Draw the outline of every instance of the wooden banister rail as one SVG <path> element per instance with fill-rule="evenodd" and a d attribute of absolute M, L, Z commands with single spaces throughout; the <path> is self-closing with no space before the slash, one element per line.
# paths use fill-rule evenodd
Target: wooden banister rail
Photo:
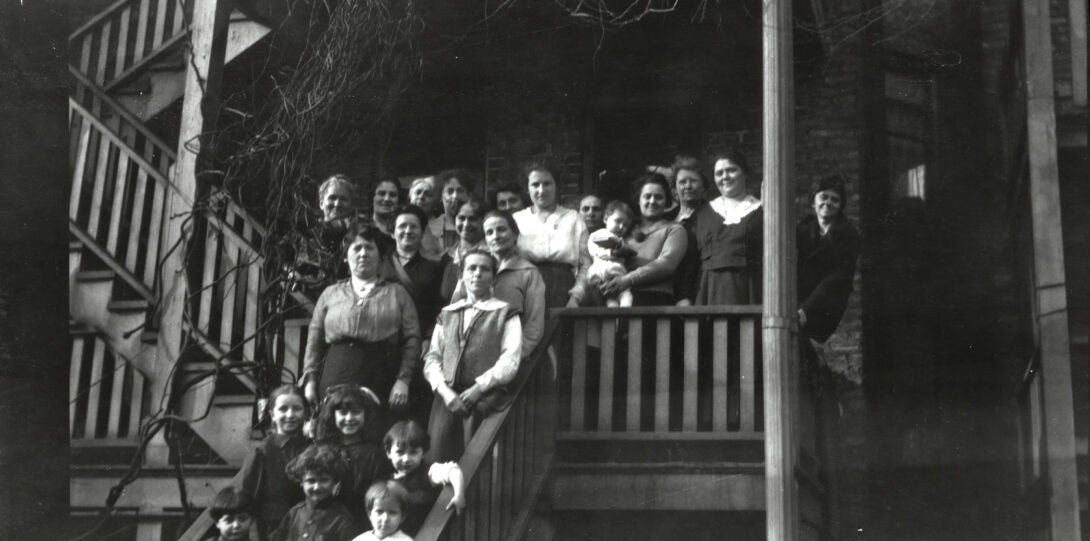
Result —
<path fill-rule="evenodd" d="M 212 517 L 210 508 L 205 508 L 186 528 L 183 534 L 178 537 L 178 541 L 199 541 L 206 538 L 205 536 L 216 522 Z M 240 487 L 242 483 L 242 472 L 241 470 L 231 479 L 230 486 Z"/>
<path fill-rule="evenodd" d="M 454 494 L 449 486 L 445 488 L 414 539 L 418 541 L 432 541 L 440 538 L 456 540 L 518 539 L 532 515 L 533 506 L 549 473 L 556 425 L 555 381 L 550 351 L 560 318 L 552 314 L 541 342 L 532 354 L 524 360 L 518 375 L 509 388 L 513 399 L 510 407 L 487 418 L 473 436 L 459 463 L 466 481 L 467 508 L 461 516 L 454 516 L 445 508 Z"/>
<path fill-rule="evenodd" d="M 185 19 L 185 2 L 181 0 L 119 0 L 99 13 L 69 36 L 70 50 L 74 56 L 72 62 L 77 70 L 91 78 L 97 85 L 107 90 L 124 80 L 185 37 L 188 31 Z"/>
<path fill-rule="evenodd" d="M 72 335 L 70 367 L 69 398 L 70 439 L 73 447 L 137 445 L 139 428 L 144 412 L 145 375 L 128 359 L 113 351 L 101 336 L 93 333 L 81 333 Z"/>
<path fill-rule="evenodd" d="M 762 307 L 758 305 L 730 306 L 610 308 L 582 308 L 565 310 L 561 317 L 570 324 L 571 338 L 560 357 L 561 429 L 568 433 L 672 433 L 732 432 L 760 439 L 761 419 L 759 328 Z"/>

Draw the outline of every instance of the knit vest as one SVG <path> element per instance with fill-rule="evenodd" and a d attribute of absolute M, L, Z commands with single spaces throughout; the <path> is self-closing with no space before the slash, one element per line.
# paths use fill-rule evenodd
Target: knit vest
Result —
<path fill-rule="evenodd" d="M 509 318 L 517 316 L 517 310 L 504 302 L 504 307 L 493 310 L 476 310 L 469 328 L 463 333 L 461 316 L 465 314 L 465 308 L 451 311 L 445 310 L 439 314 L 439 324 L 443 327 L 444 352 L 441 363 L 444 379 L 455 391 L 460 392 L 472 386 L 476 378 L 492 367 L 500 356 L 504 326 Z"/>

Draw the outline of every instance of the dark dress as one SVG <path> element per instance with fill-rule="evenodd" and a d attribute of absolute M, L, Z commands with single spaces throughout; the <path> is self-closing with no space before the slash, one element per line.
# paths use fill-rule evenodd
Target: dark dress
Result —
<path fill-rule="evenodd" d="M 424 460 L 414 471 L 407 474 L 404 478 L 397 480 L 408 492 L 408 503 L 400 529 L 410 536 L 415 536 L 422 525 L 427 515 L 441 493 L 443 485 L 433 485 L 427 473 L 432 464 Z"/>
<path fill-rule="evenodd" d="M 349 541 L 365 530 L 359 527 L 343 504 L 336 498 L 329 498 L 314 505 L 305 500 L 290 509 L 271 536 L 272 541 L 300 541 L 304 540 L 341 541 Z"/>
<path fill-rule="evenodd" d="M 678 300 L 686 299 L 695 304 L 700 285 L 701 251 L 696 239 L 696 218 L 701 209 L 708 207 L 708 203 L 704 200 L 689 216 L 679 221 L 685 230 L 687 238 L 687 250 L 674 275 L 674 285 L 675 295 Z M 667 218 L 671 220 L 675 219 L 680 209 L 679 205 Z"/>
<path fill-rule="evenodd" d="M 253 448 L 245 460 L 241 470 L 241 488 L 253 495 L 256 503 L 255 517 L 263 539 L 276 527 L 290 508 L 305 498 L 299 484 L 291 481 L 285 472 L 286 465 L 306 448 L 308 443 L 302 435 L 286 436 L 272 432 L 263 441 Z"/>
<path fill-rule="evenodd" d="M 392 475 L 393 471 L 392 466 L 384 453 L 381 445 L 373 442 L 359 442 L 340 446 L 341 453 L 349 469 L 350 479 L 343 483 L 339 499 L 346 507 L 356 523 L 362 527 L 361 532 L 370 529 L 368 515 L 365 504 L 365 493 L 373 482 L 386 479 Z"/>
<path fill-rule="evenodd" d="M 700 251 L 701 262 L 700 283 L 695 304 L 702 305 L 720 305 L 759 304 L 761 295 L 761 273 L 763 244 L 763 210 L 759 207 L 745 216 L 737 224 L 725 225 L 723 217 L 707 204 L 694 215 L 694 235 Z"/>
<path fill-rule="evenodd" d="M 798 274 L 798 306 L 806 315 L 806 324 L 802 329 L 805 336 L 822 343 L 833 334 L 839 324 L 848 303 L 860 248 L 860 235 L 847 219 L 839 215 L 824 236 L 814 215 L 803 219 L 797 226 Z"/>

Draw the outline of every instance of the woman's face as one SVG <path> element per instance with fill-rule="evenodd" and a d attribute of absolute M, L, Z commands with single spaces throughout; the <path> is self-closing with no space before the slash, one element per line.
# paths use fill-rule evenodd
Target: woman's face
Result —
<path fill-rule="evenodd" d="M 380 215 L 387 216 L 395 212 L 399 201 L 398 187 L 392 182 L 388 181 L 382 181 L 376 188 L 373 199 L 374 213 Z"/>
<path fill-rule="evenodd" d="M 496 194 L 496 209 L 502 211 L 513 213 L 522 210 L 523 202 L 519 193 L 503 191 Z"/>
<path fill-rule="evenodd" d="M 483 238 L 482 219 L 477 213 L 476 210 L 472 204 L 463 204 L 455 217 L 455 228 L 462 241 L 467 244 L 476 244 Z"/>
<path fill-rule="evenodd" d="M 322 195 L 321 202 L 321 208 L 323 215 L 323 221 L 327 222 L 335 220 L 349 217 L 352 211 L 352 205 L 351 196 L 347 186 L 343 183 L 339 182 L 335 182 L 329 186 Z"/>
<path fill-rule="evenodd" d="M 679 199 L 682 204 L 691 207 L 705 198 L 704 185 L 703 179 L 698 172 L 688 169 L 680 169 L 676 175 L 676 187 Z"/>
<path fill-rule="evenodd" d="M 404 213 L 397 216 L 394 228 L 394 236 L 398 249 L 403 252 L 411 253 L 415 253 L 419 248 L 422 236 L 423 226 L 417 216 L 413 214 Z"/>
<path fill-rule="evenodd" d="M 548 210 L 554 207 L 556 199 L 556 184 L 552 174 L 546 171 L 534 170 L 529 175 L 527 184 L 530 197 L 536 208 Z"/>
<path fill-rule="evenodd" d="M 446 213 L 452 216 L 457 212 L 459 207 L 466 201 L 467 191 L 460 181 L 456 178 L 450 178 L 443 187 L 442 196 L 442 202 Z"/>
<path fill-rule="evenodd" d="M 716 161 L 714 167 L 715 183 L 721 195 L 730 198 L 739 198 L 744 196 L 746 189 L 746 175 L 739 165 L 728 159 L 724 158 Z"/>
<path fill-rule="evenodd" d="M 489 249 L 492 253 L 498 257 L 504 257 L 512 253 L 518 241 L 518 236 L 512 229 L 506 219 L 495 217 L 491 217 L 486 219 L 483 226 L 485 238 Z"/>
<path fill-rule="evenodd" d="M 647 183 L 643 185 L 640 192 L 639 201 L 640 210 L 642 215 L 645 219 L 653 220 L 661 218 L 666 208 L 666 194 L 662 186 L 658 184 Z"/>
<path fill-rule="evenodd" d="M 836 217 L 842 207 L 842 199 L 838 192 L 831 190 L 823 190 L 814 195 L 813 208 L 816 216 L 823 222 L 830 222 Z"/>
<path fill-rule="evenodd" d="M 348 247 L 346 258 L 351 272 L 354 277 L 362 279 L 370 279 L 376 277 L 380 258 L 380 253 L 376 244 L 372 241 L 357 236 Z"/>
<path fill-rule="evenodd" d="M 436 198 L 434 191 L 430 184 L 422 182 L 413 186 L 410 191 L 410 203 L 419 207 L 426 212 L 431 212 L 433 206 L 435 202 Z"/>
<path fill-rule="evenodd" d="M 492 286 L 495 271 L 491 257 L 479 253 L 467 255 L 463 262 L 462 280 L 468 291 L 476 298 L 482 298 L 488 295 Z"/>

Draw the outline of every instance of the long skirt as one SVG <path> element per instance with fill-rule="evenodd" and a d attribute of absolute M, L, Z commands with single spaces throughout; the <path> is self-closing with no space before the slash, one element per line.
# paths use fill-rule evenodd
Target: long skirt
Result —
<path fill-rule="evenodd" d="M 700 274 L 700 284 L 695 305 L 729 305 L 750 304 L 754 298 L 752 293 L 751 276 L 744 267 L 702 270 Z"/>
<path fill-rule="evenodd" d="M 366 432 L 365 439 L 371 441 L 382 438 L 391 422 L 388 403 L 390 392 L 400 368 L 400 353 L 394 344 L 386 341 L 370 342 L 348 340 L 332 343 L 326 354 L 319 379 L 319 394 L 323 398 L 330 387 L 341 384 L 351 384 L 367 387 L 376 394 L 380 401 L 380 419 L 365 420 Z"/>
<path fill-rule="evenodd" d="M 574 271 L 571 265 L 547 261 L 543 262 L 534 262 L 545 284 L 545 308 L 554 308 L 566 306 L 570 296 L 569 292 L 575 283 Z"/>

